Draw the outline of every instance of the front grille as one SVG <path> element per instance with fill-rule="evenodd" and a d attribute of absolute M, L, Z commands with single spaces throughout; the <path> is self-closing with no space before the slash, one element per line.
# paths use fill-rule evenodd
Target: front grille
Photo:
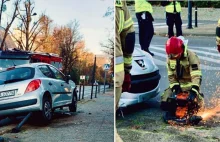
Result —
<path fill-rule="evenodd" d="M 148 74 L 140 75 L 132 76 L 131 79 L 132 81 L 131 86 L 130 93 L 141 93 L 150 91 L 156 88 L 157 87 L 161 76 L 160 75 L 158 70 L 156 71 Z"/>

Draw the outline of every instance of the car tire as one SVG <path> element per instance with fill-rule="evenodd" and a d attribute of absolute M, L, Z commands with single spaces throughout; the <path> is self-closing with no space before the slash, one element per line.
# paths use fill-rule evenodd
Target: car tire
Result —
<path fill-rule="evenodd" d="M 41 112 L 39 113 L 41 113 L 41 117 L 44 124 L 47 124 L 51 122 L 53 114 L 52 105 L 51 100 L 49 98 L 45 97 L 43 100 L 43 104 L 42 105 L 43 107 Z"/>
<path fill-rule="evenodd" d="M 76 92 L 73 93 L 72 102 L 69 106 L 69 111 L 72 112 L 76 112 L 77 110 L 77 97 Z"/>

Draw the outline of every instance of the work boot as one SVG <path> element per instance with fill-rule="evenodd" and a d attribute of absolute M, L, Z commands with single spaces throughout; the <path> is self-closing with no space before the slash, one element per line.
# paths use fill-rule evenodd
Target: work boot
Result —
<path fill-rule="evenodd" d="M 148 50 L 143 50 L 147 52 L 152 56 L 154 56 L 154 53 L 153 53 Z"/>

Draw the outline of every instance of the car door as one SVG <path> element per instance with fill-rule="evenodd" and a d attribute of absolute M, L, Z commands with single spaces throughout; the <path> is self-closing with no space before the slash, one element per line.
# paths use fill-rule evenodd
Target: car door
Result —
<path fill-rule="evenodd" d="M 54 79 L 54 75 L 53 73 L 47 65 L 39 65 L 38 67 L 41 72 L 44 76 L 43 82 L 42 82 L 45 89 L 46 90 L 50 91 L 52 98 L 52 103 L 53 107 L 56 107 L 62 105 L 62 95 L 60 94 L 61 90 L 60 89 L 60 83 L 56 80 L 58 79 Z"/>
<path fill-rule="evenodd" d="M 60 92 L 62 95 L 62 100 L 64 101 L 61 101 L 65 104 L 67 104 L 71 103 L 72 99 L 72 93 L 70 84 L 66 82 L 66 78 L 59 70 L 52 66 L 49 66 L 53 73 L 54 73 L 55 79 L 57 79 L 58 80 L 60 84 L 60 88 L 61 92 Z"/>

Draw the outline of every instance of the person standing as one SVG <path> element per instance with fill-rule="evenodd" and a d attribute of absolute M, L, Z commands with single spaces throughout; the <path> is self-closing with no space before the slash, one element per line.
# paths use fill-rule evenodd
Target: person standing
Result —
<path fill-rule="evenodd" d="M 122 91 L 129 91 L 131 84 L 131 78 L 130 71 L 132 67 L 132 54 L 134 50 L 135 40 L 135 34 L 134 30 L 132 17 L 131 17 L 125 0 L 116 0 L 115 3 L 115 96 L 115 110 L 119 109 L 118 108 L 118 104 L 121 96 Z M 122 141 L 116 130 L 115 129 L 116 135 L 116 141 L 120 142 Z"/>
<path fill-rule="evenodd" d="M 166 23 L 168 27 L 168 36 L 170 39 L 173 35 L 174 37 L 174 33 L 173 28 L 175 23 L 176 31 L 176 37 L 181 36 L 182 36 L 182 26 L 181 11 L 181 7 L 180 2 L 179 2 L 175 0 L 167 0 L 169 1 L 164 1 L 162 2 L 162 6 L 165 6 L 166 16 Z"/>
<path fill-rule="evenodd" d="M 144 0 L 135 0 L 135 8 L 136 16 L 138 21 L 139 29 L 139 42 L 142 50 L 143 50 L 147 52 L 153 56 L 155 55 L 153 53 L 149 51 L 149 47 L 154 34 L 154 29 L 153 24 L 154 18 L 152 16 L 153 11 L 152 6 L 148 1 Z"/>

